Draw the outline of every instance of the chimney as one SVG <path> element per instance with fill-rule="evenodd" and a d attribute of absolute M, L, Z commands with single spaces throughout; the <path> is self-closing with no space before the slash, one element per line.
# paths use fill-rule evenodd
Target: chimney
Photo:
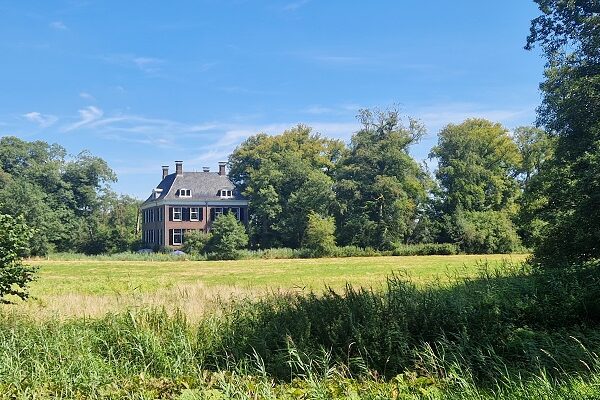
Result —
<path fill-rule="evenodd" d="M 163 165 L 162 168 L 162 179 L 164 180 L 167 176 L 169 174 L 168 169 L 169 171 L 169 166 L 167 165 Z"/>
<path fill-rule="evenodd" d="M 219 162 L 219 175 L 225 176 L 224 175 L 226 174 L 225 170 L 226 164 L 226 162 Z"/>
<path fill-rule="evenodd" d="M 210 167 L 203 167 L 203 172 L 210 172 Z"/>
<path fill-rule="evenodd" d="M 175 161 L 176 169 L 176 174 L 177 176 L 181 176 L 183 174 L 183 170 L 182 167 L 183 161 Z"/>

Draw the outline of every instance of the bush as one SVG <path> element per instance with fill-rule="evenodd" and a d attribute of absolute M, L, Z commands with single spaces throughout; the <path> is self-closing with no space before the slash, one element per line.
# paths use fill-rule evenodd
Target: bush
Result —
<path fill-rule="evenodd" d="M 11 303 L 5 296 L 15 296 L 23 300 L 28 299 L 28 293 L 27 286 L 35 277 L 34 273 L 36 269 L 22 264 L 22 257 L 27 253 L 29 241 L 33 235 L 33 230 L 26 225 L 23 217 L 14 218 L 9 215 L 0 214 L 0 303 Z"/>
<path fill-rule="evenodd" d="M 457 244 L 445 243 L 440 244 L 436 243 L 428 243 L 424 244 L 397 244 L 392 252 L 393 256 L 438 255 L 454 255 L 459 253 Z"/>
<path fill-rule="evenodd" d="M 513 224 L 505 213 L 494 211 L 486 211 L 482 212 L 458 212 L 456 218 L 454 218 L 454 226 L 449 228 L 452 237 L 458 244 L 462 250 L 468 253 L 482 254 L 509 253 L 517 251 L 521 248 L 520 241 Z"/>
<path fill-rule="evenodd" d="M 211 236 L 206 246 L 206 249 L 212 259 L 218 259 L 223 260 L 239 258 L 239 250 L 248 245 L 248 237 L 244 225 L 237 220 L 234 215 L 230 213 L 226 213 L 219 216 L 214 222 L 211 231 Z"/>
<path fill-rule="evenodd" d="M 205 233 L 201 231 L 190 231 L 185 234 L 184 238 L 184 242 L 182 247 L 182 251 L 189 254 L 202 254 L 206 253 L 206 248 L 209 241 L 210 241 L 211 235 L 210 233 Z"/>
<path fill-rule="evenodd" d="M 308 221 L 303 242 L 303 246 L 311 252 L 314 256 L 319 257 L 325 256 L 333 254 L 336 246 L 335 239 L 335 222 L 333 217 L 322 217 L 313 211 L 311 211 L 308 216 Z"/>

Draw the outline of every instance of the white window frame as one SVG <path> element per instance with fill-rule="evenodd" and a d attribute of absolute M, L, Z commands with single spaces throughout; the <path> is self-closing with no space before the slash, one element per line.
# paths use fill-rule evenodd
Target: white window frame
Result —
<path fill-rule="evenodd" d="M 218 216 L 222 215 L 224 211 L 223 208 L 224 207 L 215 207 L 214 210 L 214 217 L 215 221 L 218 217 Z"/>
<path fill-rule="evenodd" d="M 239 221 L 240 219 L 240 208 L 238 207 L 233 207 L 229 209 L 229 212 L 233 213 L 237 220 Z"/>
<path fill-rule="evenodd" d="M 182 207 L 173 207 L 173 221 L 182 221 Z M 178 217 L 176 217 L 176 214 L 178 214 Z"/>
<path fill-rule="evenodd" d="M 191 189 L 188 189 L 182 188 L 178 190 L 179 194 L 178 196 L 181 197 L 192 197 L 191 193 Z"/>
<path fill-rule="evenodd" d="M 172 244 L 175 245 L 181 245 L 183 240 L 183 229 L 173 229 L 172 236 Z M 175 238 L 178 236 L 179 238 L 179 242 L 176 242 Z"/>
<path fill-rule="evenodd" d="M 199 221 L 199 207 L 190 207 L 190 221 Z"/>
<path fill-rule="evenodd" d="M 222 199 L 226 199 L 234 197 L 233 196 L 233 191 L 229 189 L 221 189 L 218 194 Z"/>

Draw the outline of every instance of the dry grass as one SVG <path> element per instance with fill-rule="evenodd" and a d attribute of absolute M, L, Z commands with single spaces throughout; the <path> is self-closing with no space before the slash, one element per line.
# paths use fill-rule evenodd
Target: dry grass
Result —
<path fill-rule="evenodd" d="M 0 305 L 0 312 L 21 314 L 38 320 L 57 319 L 62 320 L 74 318 L 98 318 L 110 313 L 117 313 L 127 309 L 146 308 L 164 308 L 170 315 L 176 311 L 181 311 L 192 321 L 196 321 L 208 313 L 213 313 L 219 309 L 218 305 L 233 299 L 250 298 L 256 298 L 267 294 L 268 290 L 264 288 L 259 288 L 252 290 L 229 285 L 215 286 L 210 286 L 200 282 L 190 284 L 179 284 L 152 292 L 139 293 L 135 291 L 122 294 L 105 294 L 71 293 L 47 295 L 42 298 L 34 298 L 27 302 L 21 302 L 15 305 Z"/>
<path fill-rule="evenodd" d="M 40 266 L 39 279 L 31 285 L 32 300 L 15 306 L 0 306 L 0 311 L 25 315 L 38 319 L 94 318 L 132 308 L 163 307 L 169 312 L 180 309 L 191 321 L 217 309 L 219 303 L 234 298 L 249 297 L 256 298 L 271 292 L 308 291 L 313 290 L 320 292 L 327 286 L 340 290 L 349 282 L 356 287 L 381 287 L 391 273 L 407 274 L 417 284 L 427 284 L 435 281 L 446 282 L 465 277 L 476 275 L 479 262 L 486 260 L 493 265 L 500 266 L 505 258 L 520 263 L 527 255 L 488 255 L 482 256 L 456 255 L 445 256 L 372 257 L 332 259 L 250 260 L 208 262 L 196 261 L 162 261 L 68 260 L 29 260 L 28 264 Z"/>

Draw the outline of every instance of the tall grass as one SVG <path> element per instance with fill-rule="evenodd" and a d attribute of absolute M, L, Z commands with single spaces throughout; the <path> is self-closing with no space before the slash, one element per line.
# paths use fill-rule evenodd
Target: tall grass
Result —
<path fill-rule="evenodd" d="M 397 256 L 432 255 L 451 255 L 458 254 L 458 247 L 453 244 L 399 244 L 392 250 L 381 251 L 370 248 L 363 248 L 352 246 L 336 247 L 329 256 L 337 258 L 352 257 Z M 46 259 L 66 261 L 87 260 L 138 261 L 203 261 L 215 259 L 209 255 L 203 254 L 183 254 L 175 255 L 168 252 L 139 253 L 134 252 L 123 252 L 110 254 L 88 255 L 80 253 L 52 253 L 47 255 Z M 238 259 L 284 259 L 315 258 L 314 252 L 307 249 L 274 248 L 261 250 L 243 250 L 238 252 Z"/>
<path fill-rule="evenodd" d="M 183 314 L 159 309 L 134 309 L 98 319 L 38 320 L 12 314 L 0 314 L 0 398 L 324 398 L 459 398 L 597 398 L 600 394 L 600 363 L 599 296 L 600 266 L 594 265 L 575 271 L 541 273 L 508 264 L 503 271 L 492 271 L 482 264 L 479 278 L 460 281 L 451 286 L 434 284 L 419 289 L 404 276 L 391 276 L 384 291 L 348 288 L 342 293 L 331 291 L 321 294 L 274 294 L 265 298 L 240 300 L 224 303 L 220 312 L 191 323 Z"/>

